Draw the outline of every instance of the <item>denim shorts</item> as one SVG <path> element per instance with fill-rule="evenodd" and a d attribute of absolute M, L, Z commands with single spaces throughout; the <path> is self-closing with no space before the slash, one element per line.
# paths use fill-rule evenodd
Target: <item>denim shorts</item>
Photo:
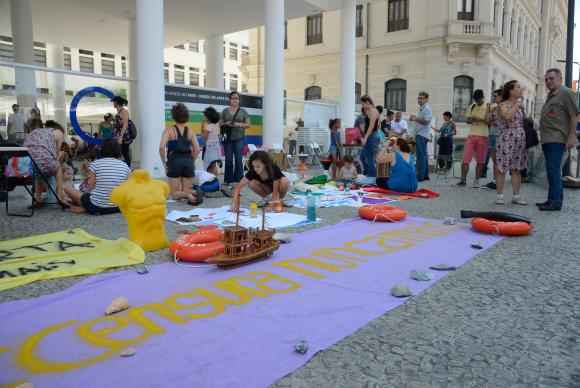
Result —
<path fill-rule="evenodd" d="M 491 135 L 491 133 L 488 137 L 488 148 L 492 150 L 495 150 L 497 146 L 497 135 Z"/>

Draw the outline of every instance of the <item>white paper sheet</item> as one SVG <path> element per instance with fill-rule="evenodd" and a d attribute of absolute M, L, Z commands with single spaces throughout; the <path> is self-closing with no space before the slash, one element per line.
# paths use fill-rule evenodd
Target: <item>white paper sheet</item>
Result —
<path fill-rule="evenodd" d="M 235 225 L 236 215 L 229 211 L 229 206 L 225 206 L 220 208 L 201 208 L 184 211 L 179 211 L 175 210 L 169 213 L 166 217 L 167 220 L 183 225 L 198 225 L 215 224 L 221 226 Z M 279 229 L 296 226 L 308 223 L 306 215 L 296 214 L 284 212 L 283 213 L 267 212 L 266 217 L 266 228 L 272 228 Z M 261 209 L 258 209 L 258 216 L 255 218 L 249 217 L 249 209 L 241 209 L 240 216 L 240 225 L 247 227 L 261 227 L 262 218 L 261 213 Z M 183 217 L 190 217 L 195 215 L 200 218 L 200 222 L 182 222 L 176 220 Z"/>

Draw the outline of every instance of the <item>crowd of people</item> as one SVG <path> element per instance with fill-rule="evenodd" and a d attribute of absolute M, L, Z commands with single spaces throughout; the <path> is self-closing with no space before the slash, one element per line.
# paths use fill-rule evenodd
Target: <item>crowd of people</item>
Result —
<path fill-rule="evenodd" d="M 242 157 L 250 116 L 240 105 L 240 95 L 233 91 L 229 96 L 229 105 L 220 113 L 213 107 L 205 108 L 201 131 L 202 147 L 193 129 L 188 126 L 191 114 L 183 103 L 174 104 L 171 111 L 174 125 L 163 130 L 159 147 L 159 153 L 170 186 L 171 198 L 199 206 L 203 199 L 204 186 L 233 197 L 233 208 L 239 207 L 239 193 L 247 186 L 262 197 L 270 195 L 275 203 L 282 201 L 289 190 L 289 181 L 266 151 L 254 151 L 245 167 Z M 126 99 L 118 96 L 112 99 L 116 114 L 107 114 L 99 125 L 98 136 L 102 143 L 96 149 L 75 139 L 69 144 L 65 142 L 65 128 L 53 120 L 43 122 L 35 109 L 26 121 L 18 105 L 14 105 L 9 121 L 9 141 L 26 146 L 43 176 L 54 180 L 58 200 L 69 205 L 72 211 L 101 214 L 119 211 L 108 199 L 110 192 L 128 178 L 131 165 L 131 145 L 138 133 L 129 115 Z M 360 130 L 360 170 L 356 168 L 359 161 L 344 152 L 339 130 L 342 124 L 339 118 L 329 121 L 330 138 L 329 155 L 332 159 L 331 174 L 337 182 L 354 183 L 361 173 L 379 187 L 399 192 L 415 192 L 420 182 L 429 180 L 428 144 L 432 139 L 432 130 L 437 134 L 437 168 L 450 170 L 454 161 L 456 125 L 451 112 L 444 112 L 440 127 L 432 127 L 433 115 L 427 92 L 419 92 L 417 100 L 419 110 L 405 121 L 402 112 L 394 112 L 375 105 L 369 96 L 361 97 L 362 115 L 356 118 L 355 126 Z M 528 169 L 528 149 L 538 144 L 534 121 L 526 115 L 522 103 L 522 86 L 514 79 L 493 92 L 492 101 L 488 104 L 483 90 L 474 90 L 472 103 L 465 114 L 469 132 L 465 141 L 459 186 L 466 186 L 470 163 L 475 160 L 476 164 L 473 187 L 480 188 L 490 159 L 493 163 L 493 180 L 485 186 L 496 189 L 496 205 L 503 205 L 506 174 L 511 176 L 512 195 L 511 202 L 517 205 L 528 205 L 521 193 L 522 175 Z M 563 86 L 562 73 L 557 68 L 546 71 L 545 84 L 549 93 L 541 112 L 539 126 L 549 185 L 548 200 L 537 204 L 540 210 L 561 210 L 563 201 L 562 165 L 566 151 L 577 145 L 577 109 L 575 93 Z M 84 151 L 86 160 L 81 169 L 85 178 L 76 190 L 71 183 L 74 175 L 72 159 Z M 224 185 L 219 184 L 218 176 L 222 166 L 222 151 L 225 157 Z M 196 170 L 195 161 L 201 153 L 204 170 Z M 42 203 L 40 191 L 36 193 L 36 204 Z"/>
<path fill-rule="evenodd" d="M 429 94 L 421 91 L 418 96 L 418 113 L 410 115 L 408 123 L 399 112 L 386 111 L 383 119 L 384 107 L 375 105 L 369 96 L 361 97 L 362 114 L 354 121 L 361 134 L 360 172 L 367 177 L 376 178 L 376 185 L 402 192 L 416 191 L 418 182 L 429 181 L 429 167 L 428 144 L 432 139 L 432 129 L 437 136 L 436 164 L 439 169 L 450 170 L 454 161 L 454 138 L 457 134 L 457 126 L 450 111 L 444 112 L 441 127 L 432 126 L 433 115 L 429 102 Z M 461 162 L 461 176 L 457 186 L 466 186 L 470 163 L 475 160 L 476 166 L 473 183 L 474 188 L 482 187 L 481 179 L 486 178 L 489 161 L 493 161 L 493 180 L 484 186 L 496 190 L 497 196 L 495 202 L 498 206 L 505 204 L 504 191 L 507 173 L 511 176 L 512 195 L 511 203 L 523 206 L 528 204 L 520 193 L 523 176 L 528 174 L 528 150 L 540 143 L 534 121 L 524 109 L 522 101 L 523 90 L 519 82 L 514 79 L 493 92 L 492 102 L 487 104 L 484 92 L 479 89 L 473 92 L 473 101 L 465 115 L 469 129 Z M 545 85 L 549 92 L 541 113 L 539 128 L 549 185 L 548 201 L 536 204 L 541 211 L 561 210 L 563 200 L 562 177 L 562 163 L 568 150 L 575 146 L 580 136 L 577 126 L 578 111 L 575 93 L 563 85 L 562 72 L 558 69 L 549 69 L 545 76 Z M 338 161 L 341 155 L 337 150 L 334 120 L 330 122 L 331 135 L 330 157 Z M 410 133 L 409 122 L 414 124 L 414 137 Z M 376 168 L 384 164 L 390 165 L 386 169 Z"/>
<path fill-rule="evenodd" d="M 109 199 L 110 192 L 129 177 L 131 162 L 131 145 L 138 134 L 134 124 L 130 118 L 126 99 L 117 95 L 111 101 L 117 112 L 115 116 L 111 113 L 104 115 L 104 121 L 100 123 L 98 135 L 94 136 L 102 142 L 98 145 L 83 141 L 74 135 L 67 143 L 66 129 L 61 124 L 53 120 L 43 121 L 38 107 L 32 108 L 26 119 L 18 103 L 12 106 L 13 112 L 8 119 L 8 137 L 6 145 L 21 145 L 27 148 L 37 170 L 33 206 L 38 207 L 43 206 L 46 202 L 57 201 L 66 206 L 74 213 L 106 214 L 120 211 Z M 75 189 L 74 182 L 75 168 L 72 160 L 80 161 L 83 180 Z M 46 199 L 42 196 L 45 192 L 49 195 Z"/>

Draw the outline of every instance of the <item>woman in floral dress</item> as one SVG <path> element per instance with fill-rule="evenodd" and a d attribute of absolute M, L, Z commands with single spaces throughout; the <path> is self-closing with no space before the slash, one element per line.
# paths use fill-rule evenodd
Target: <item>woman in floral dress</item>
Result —
<path fill-rule="evenodd" d="M 497 160 L 497 195 L 496 204 L 501 205 L 505 204 L 503 193 L 506 174 L 511 171 L 511 177 L 513 192 L 512 203 L 519 205 L 527 205 L 527 202 L 521 198 L 520 194 L 521 180 L 521 171 L 527 167 L 527 158 L 525 133 L 523 125 L 524 119 L 524 115 L 521 103 L 522 90 L 520 85 L 516 80 L 505 83 L 502 94 L 502 101 L 499 106 L 499 120 L 497 120 L 498 128 L 498 138 L 496 158 Z"/>

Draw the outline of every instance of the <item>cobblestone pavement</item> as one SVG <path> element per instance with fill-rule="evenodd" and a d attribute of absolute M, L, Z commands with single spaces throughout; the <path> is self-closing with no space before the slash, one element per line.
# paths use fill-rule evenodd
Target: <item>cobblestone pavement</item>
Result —
<path fill-rule="evenodd" d="M 535 388 L 580 387 L 580 241 L 579 234 L 580 192 L 567 191 L 564 211 L 557 213 L 539 213 L 532 203 L 545 200 L 545 188 L 534 185 L 524 185 L 523 193 L 530 203 L 528 207 L 506 205 L 503 209 L 532 217 L 537 222 L 534 234 L 528 237 L 507 239 L 481 254 L 419 296 L 411 299 L 407 303 L 375 320 L 330 348 L 319 353 L 303 367 L 274 384 L 276 388 L 346 387 L 350 388 L 433 387 L 497 387 Z M 126 234 L 124 221 L 119 215 L 96 217 L 70 215 L 56 210 L 42 209 L 32 220 L 0 216 L 0 236 L 4 239 L 79 227 L 101 237 L 115 238 Z M 434 179 L 426 186 L 440 192 L 442 197 L 435 200 L 414 200 L 401 203 L 412 215 L 436 218 L 458 215 L 459 209 L 502 209 L 493 205 L 495 197 L 492 191 L 453 187 L 455 180 Z M 0 302 L 31 297 L 64 289 L 83 277 L 40 282 L 0 293 Z M 326 225 L 356 214 L 352 208 L 332 208 L 318 211 Z M 166 253 L 148 254 L 147 263 L 161 262 L 171 260 Z M 225 199 L 207 199 L 204 206 L 213 207 L 223 204 Z M 170 236 L 174 236 L 176 229 L 173 225 L 168 227 Z"/>

